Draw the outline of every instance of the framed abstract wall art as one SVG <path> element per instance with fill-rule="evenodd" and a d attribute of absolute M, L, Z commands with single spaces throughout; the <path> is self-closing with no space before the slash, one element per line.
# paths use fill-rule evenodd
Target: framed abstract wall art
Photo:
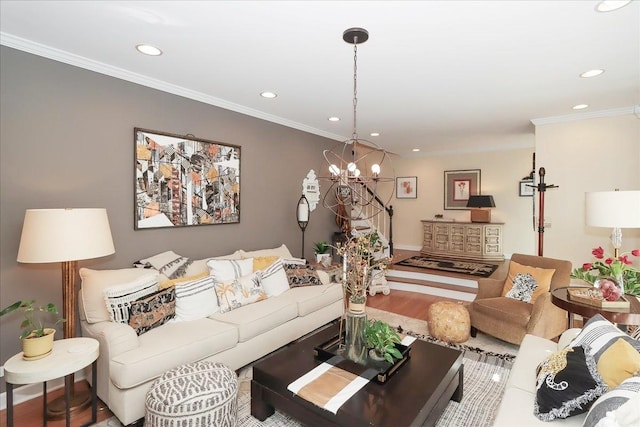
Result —
<path fill-rule="evenodd" d="M 184 136 L 138 128 L 134 128 L 135 181 L 134 186 L 134 226 L 135 230 L 153 228 L 240 223 L 240 146 L 233 145 L 200 139 L 190 135 Z"/>
<path fill-rule="evenodd" d="M 417 179 L 416 175 L 411 177 L 396 177 L 396 198 L 403 199 L 401 198 L 412 199 L 417 199 Z"/>
<path fill-rule="evenodd" d="M 470 195 L 475 195 L 480 194 L 480 185 L 481 169 L 473 169 L 469 170 L 458 170 L 444 171 L 444 210 L 454 210 L 467 209 L 466 205 Z"/>

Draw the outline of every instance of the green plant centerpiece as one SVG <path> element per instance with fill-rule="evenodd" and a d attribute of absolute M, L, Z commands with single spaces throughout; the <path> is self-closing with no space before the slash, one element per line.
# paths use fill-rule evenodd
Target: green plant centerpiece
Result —
<path fill-rule="evenodd" d="M 387 361 L 393 365 L 395 359 L 402 359 L 402 354 L 394 345 L 401 342 L 400 337 L 394 328 L 384 321 L 378 320 L 369 320 L 364 331 L 366 346 L 373 351 L 372 357 Z"/>
<path fill-rule="evenodd" d="M 56 331 L 54 326 L 66 321 L 61 317 L 55 304 L 49 303 L 43 306 L 35 306 L 35 300 L 28 301 L 18 301 L 4 308 L 0 313 L 0 317 L 15 311 L 21 311 L 24 318 L 20 326 L 22 330 L 20 337 L 22 343 L 24 358 L 28 360 L 35 360 L 43 357 L 49 354 L 53 346 L 53 338 Z"/>

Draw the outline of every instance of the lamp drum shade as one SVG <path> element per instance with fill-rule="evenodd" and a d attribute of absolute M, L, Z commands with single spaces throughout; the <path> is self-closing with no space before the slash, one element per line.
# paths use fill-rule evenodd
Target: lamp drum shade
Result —
<path fill-rule="evenodd" d="M 27 209 L 25 214 L 17 261 L 24 263 L 45 263 L 75 261 L 100 257 L 112 254 L 115 252 L 106 209 L 97 208 L 83 209 Z"/>
<path fill-rule="evenodd" d="M 586 211 L 586 225 L 596 227 L 627 228 L 640 228 L 640 191 L 607 191 L 605 192 L 590 192 L 585 194 Z"/>
<path fill-rule="evenodd" d="M 470 208 L 470 218 L 471 222 L 480 223 L 491 223 L 491 213 L 490 209 L 484 209 L 487 208 L 491 208 L 496 207 L 494 200 L 492 195 L 470 195 L 466 206 Z"/>

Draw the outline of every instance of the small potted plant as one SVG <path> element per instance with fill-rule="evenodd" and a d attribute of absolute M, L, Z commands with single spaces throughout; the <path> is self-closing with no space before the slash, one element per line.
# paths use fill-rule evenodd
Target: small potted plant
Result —
<path fill-rule="evenodd" d="M 316 256 L 316 262 L 326 267 L 330 265 L 331 261 L 330 246 L 326 240 L 322 240 L 314 243 L 314 249 Z"/>
<path fill-rule="evenodd" d="M 65 319 L 61 318 L 55 304 L 49 303 L 45 306 L 35 306 L 35 300 L 28 301 L 18 301 L 0 311 L 0 317 L 17 310 L 22 312 L 24 319 L 20 326 L 23 330 L 20 336 L 22 342 L 23 356 L 26 360 L 35 360 L 44 357 L 49 354 L 53 347 L 54 335 L 57 330 L 52 327 L 47 327 L 46 318 L 55 318 L 54 323 L 50 326 L 54 326 L 65 321 Z"/>
<path fill-rule="evenodd" d="M 400 343 L 401 340 L 397 332 L 386 322 L 379 320 L 369 320 L 364 331 L 366 346 L 370 349 L 369 354 L 372 359 L 380 361 L 385 360 L 393 365 L 394 359 L 401 359 L 402 355 L 395 345 L 396 343 Z"/>

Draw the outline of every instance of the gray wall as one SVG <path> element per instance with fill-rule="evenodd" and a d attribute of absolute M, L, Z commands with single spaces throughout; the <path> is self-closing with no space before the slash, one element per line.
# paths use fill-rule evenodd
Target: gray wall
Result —
<path fill-rule="evenodd" d="M 99 269 L 130 267 L 135 260 L 167 250 L 195 258 L 226 254 L 241 248 L 247 250 L 278 246 L 284 242 L 297 257 L 301 252 L 301 233 L 295 218 L 296 203 L 301 193 L 302 180 L 310 169 L 318 170 L 322 159 L 322 150 L 336 143 L 324 138 L 46 59 L 2 46 L 0 52 L 0 178 L 0 308 L 20 299 L 34 299 L 43 303 L 51 301 L 61 306 L 61 273 L 59 264 L 19 264 L 16 260 L 25 208 L 102 207 L 108 211 L 116 253 L 108 257 L 80 262 L 80 266 Z M 241 145 L 241 222 L 237 224 L 133 231 L 133 132 L 134 126 L 177 134 L 192 134 L 203 139 Z M 305 238 L 305 254 L 308 259 L 313 256 L 312 243 L 320 239 L 329 239 L 336 228 L 330 211 L 319 206 L 312 214 Z M 19 335 L 20 317 L 15 313 L 0 322 L 0 365 L 20 350 Z"/>

